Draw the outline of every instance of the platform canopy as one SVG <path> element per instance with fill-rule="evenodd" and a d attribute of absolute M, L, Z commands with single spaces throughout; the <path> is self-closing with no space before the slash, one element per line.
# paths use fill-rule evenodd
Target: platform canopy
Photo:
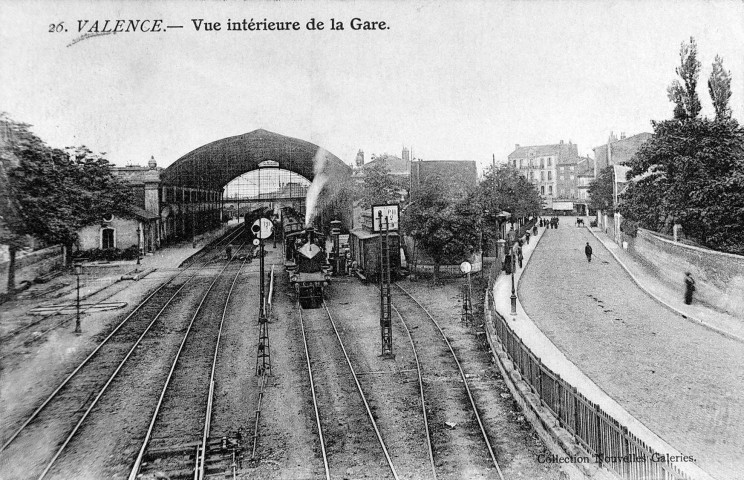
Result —
<path fill-rule="evenodd" d="M 269 161 L 268 165 L 297 173 L 312 181 L 316 174 L 315 162 L 320 161 L 324 167 L 316 173 L 322 172 L 331 179 L 341 179 L 351 175 L 351 168 L 334 155 L 321 147 L 306 141 L 278 134 L 263 129 L 259 129 L 240 135 L 226 138 L 212 142 L 187 153 L 163 171 L 161 178 L 163 184 L 176 186 L 220 190 L 228 183 L 238 176 L 258 168 L 262 162 Z"/>

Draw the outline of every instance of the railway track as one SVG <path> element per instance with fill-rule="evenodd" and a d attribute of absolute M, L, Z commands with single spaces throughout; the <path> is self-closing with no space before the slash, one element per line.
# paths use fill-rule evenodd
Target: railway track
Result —
<path fill-rule="evenodd" d="M 56 310 L 3 335 L 0 339 L 0 344 L 4 345 L 6 351 L 0 354 L 0 361 L 17 353 L 11 344 L 9 348 L 9 342 L 13 341 L 28 346 L 44 338 L 50 333 L 76 319 L 76 314 L 68 314 L 59 319 L 54 319 L 67 307 L 63 306 Z M 188 266 L 176 273 L 173 278 L 182 274 L 185 270 L 203 260 L 207 253 L 213 251 L 226 242 L 234 239 L 242 233 L 244 227 L 237 227 L 226 235 L 204 248 L 199 252 L 185 261 Z M 80 312 L 81 316 L 93 309 L 98 305 L 127 289 L 129 284 L 121 286 L 119 282 L 115 282 L 86 297 L 81 297 L 81 300 L 97 296 L 103 293 L 93 304 L 83 307 Z M 43 326 L 43 330 L 37 331 L 23 339 L 17 339 L 21 335 L 38 326 Z M 111 288 L 116 285 L 122 288 Z"/>
<path fill-rule="evenodd" d="M 369 404 L 329 309 L 324 301 L 322 309 L 306 310 L 298 306 L 300 324 L 313 407 L 324 470 L 324 477 L 329 480 L 333 476 L 341 478 L 347 475 L 346 468 L 365 465 L 365 474 L 377 478 L 390 477 L 398 479 L 398 475 Z M 380 448 L 376 453 L 369 448 L 371 443 L 377 443 Z M 329 335 L 329 325 L 335 336 Z M 338 366 L 345 364 L 348 370 Z"/>
<path fill-rule="evenodd" d="M 118 374 L 166 309 L 204 269 L 196 268 L 189 277 L 184 276 L 185 271 L 179 272 L 152 292 L 134 308 L 26 419 L 4 442 L 0 450 L 8 478 L 35 478 L 42 465 L 46 465 L 37 478 L 44 478 Z M 241 231 L 237 229 L 219 241 L 207 252 L 202 252 L 199 256 L 203 259 L 216 247 L 235 238 Z M 44 430 L 51 426 L 50 431 L 69 432 L 67 438 L 54 438 Z M 214 259 L 210 258 L 197 266 L 205 266 Z"/>
<path fill-rule="evenodd" d="M 209 439 L 218 355 L 230 297 L 246 260 L 243 260 L 231 280 L 228 276 L 229 288 L 214 288 L 220 283 L 225 283 L 222 274 L 228 265 L 211 283 L 193 314 L 172 362 L 139 452 L 129 475 L 130 480 L 136 479 L 139 474 L 166 472 L 171 479 L 186 478 L 203 479 L 207 470 L 220 471 L 224 450 L 229 450 L 228 445 L 222 446 L 222 439 Z M 223 302 L 218 323 L 214 309 L 209 307 Z M 220 296 L 224 290 L 229 291 L 225 297 Z"/>
<path fill-rule="evenodd" d="M 505 480 L 495 455 L 493 447 L 487 433 L 469 384 L 468 378 L 464 371 L 457 355 L 440 325 L 420 302 L 399 284 L 393 283 L 403 295 L 397 297 L 393 307 L 408 335 L 418 366 L 422 405 L 425 405 L 424 393 L 426 389 L 433 392 L 434 386 L 427 387 L 421 371 L 420 352 L 426 364 L 432 366 L 432 373 L 428 376 L 430 382 L 442 380 L 444 385 L 451 384 L 457 385 L 461 382 L 464 387 L 470 409 L 476 421 L 482 444 L 487 450 L 490 462 L 500 480 Z M 427 337 L 431 340 L 435 337 L 444 342 L 450 355 L 446 356 L 432 349 L 416 349 L 417 337 Z M 445 452 L 448 447 L 453 449 L 452 443 L 439 445 L 429 436 L 431 459 L 431 465 L 436 479 L 437 473 L 434 458 L 435 452 Z M 451 361 L 454 361 L 459 377 L 459 382 L 453 384 L 452 379 L 441 378 L 442 373 L 451 370 Z M 440 384 L 435 391 L 438 396 L 451 395 L 452 388 L 443 389 Z M 466 458 L 474 452 L 461 451 L 458 457 Z M 457 445 L 470 445 L 468 439 L 461 438 Z M 415 328 L 416 335 L 411 334 Z M 463 465 L 462 470 L 468 467 Z M 427 435 L 429 430 L 427 423 Z M 425 418 L 428 413 L 424 412 Z M 463 420 L 468 421 L 464 416 Z"/>

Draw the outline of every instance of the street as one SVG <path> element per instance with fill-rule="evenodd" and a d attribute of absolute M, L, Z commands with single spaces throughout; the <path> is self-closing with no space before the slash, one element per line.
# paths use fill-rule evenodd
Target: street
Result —
<path fill-rule="evenodd" d="M 526 312 L 538 326 L 565 354 L 601 388 L 645 425 L 683 453 L 693 455 L 698 464 L 717 478 L 737 479 L 744 470 L 742 451 L 744 443 L 744 400 L 736 393 L 744 390 L 744 345 L 682 318 L 656 302 L 637 286 L 603 246 L 584 228 L 576 228 L 574 217 L 562 217 L 559 229 L 548 229 L 533 255 L 520 283 L 518 295 Z M 590 243 L 595 255 L 589 264 L 584 254 L 586 242 Z"/>

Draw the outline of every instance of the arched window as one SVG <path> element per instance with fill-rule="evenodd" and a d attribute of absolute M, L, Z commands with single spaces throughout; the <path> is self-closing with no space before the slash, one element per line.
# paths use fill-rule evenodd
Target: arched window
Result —
<path fill-rule="evenodd" d="M 100 243 L 101 245 L 101 249 L 110 249 L 116 247 L 115 238 L 115 229 L 111 228 L 102 228 L 101 231 L 101 239 Z"/>
<path fill-rule="evenodd" d="M 545 193 L 545 188 L 546 187 L 542 186 L 541 185 L 540 190 L 541 195 L 544 195 Z"/>
<path fill-rule="evenodd" d="M 553 195 L 553 189 L 552 185 L 548 187 L 548 193 L 549 195 Z"/>
<path fill-rule="evenodd" d="M 552 157 L 550 157 L 549 156 L 547 165 L 550 166 L 552 165 Z"/>
<path fill-rule="evenodd" d="M 540 167 L 543 168 L 544 168 L 544 158 L 541 158 L 540 161 Z"/>

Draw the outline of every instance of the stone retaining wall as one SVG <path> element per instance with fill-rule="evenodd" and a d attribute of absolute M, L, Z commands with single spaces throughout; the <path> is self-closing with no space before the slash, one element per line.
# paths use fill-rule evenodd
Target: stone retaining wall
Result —
<path fill-rule="evenodd" d="M 63 247 L 60 245 L 50 247 L 32 252 L 27 254 L 20 252 L 16 253 L 15 266 L 15 285 L 17 286 L 26 281 L 31 282 L 36 278 L 52 271 L 63 267 Z M 7 287 L 10 262 L 5 261 L 0 264 L 0 293 L 7 293 Z"/>
<path fill-rule="evenodd" d="M 690 271 L 696 282 L 695 299 L 736 316 L 741 316 L 744 311 L 744 257 L 680 243 L 667 239 L 662 236 L 640 228 L 637 237 L 630 241 L 627 251 L 643 265 L 651 273 L 671 287 L 679 290 L 681 299 L 684 292 L 684 273 Z"/>

